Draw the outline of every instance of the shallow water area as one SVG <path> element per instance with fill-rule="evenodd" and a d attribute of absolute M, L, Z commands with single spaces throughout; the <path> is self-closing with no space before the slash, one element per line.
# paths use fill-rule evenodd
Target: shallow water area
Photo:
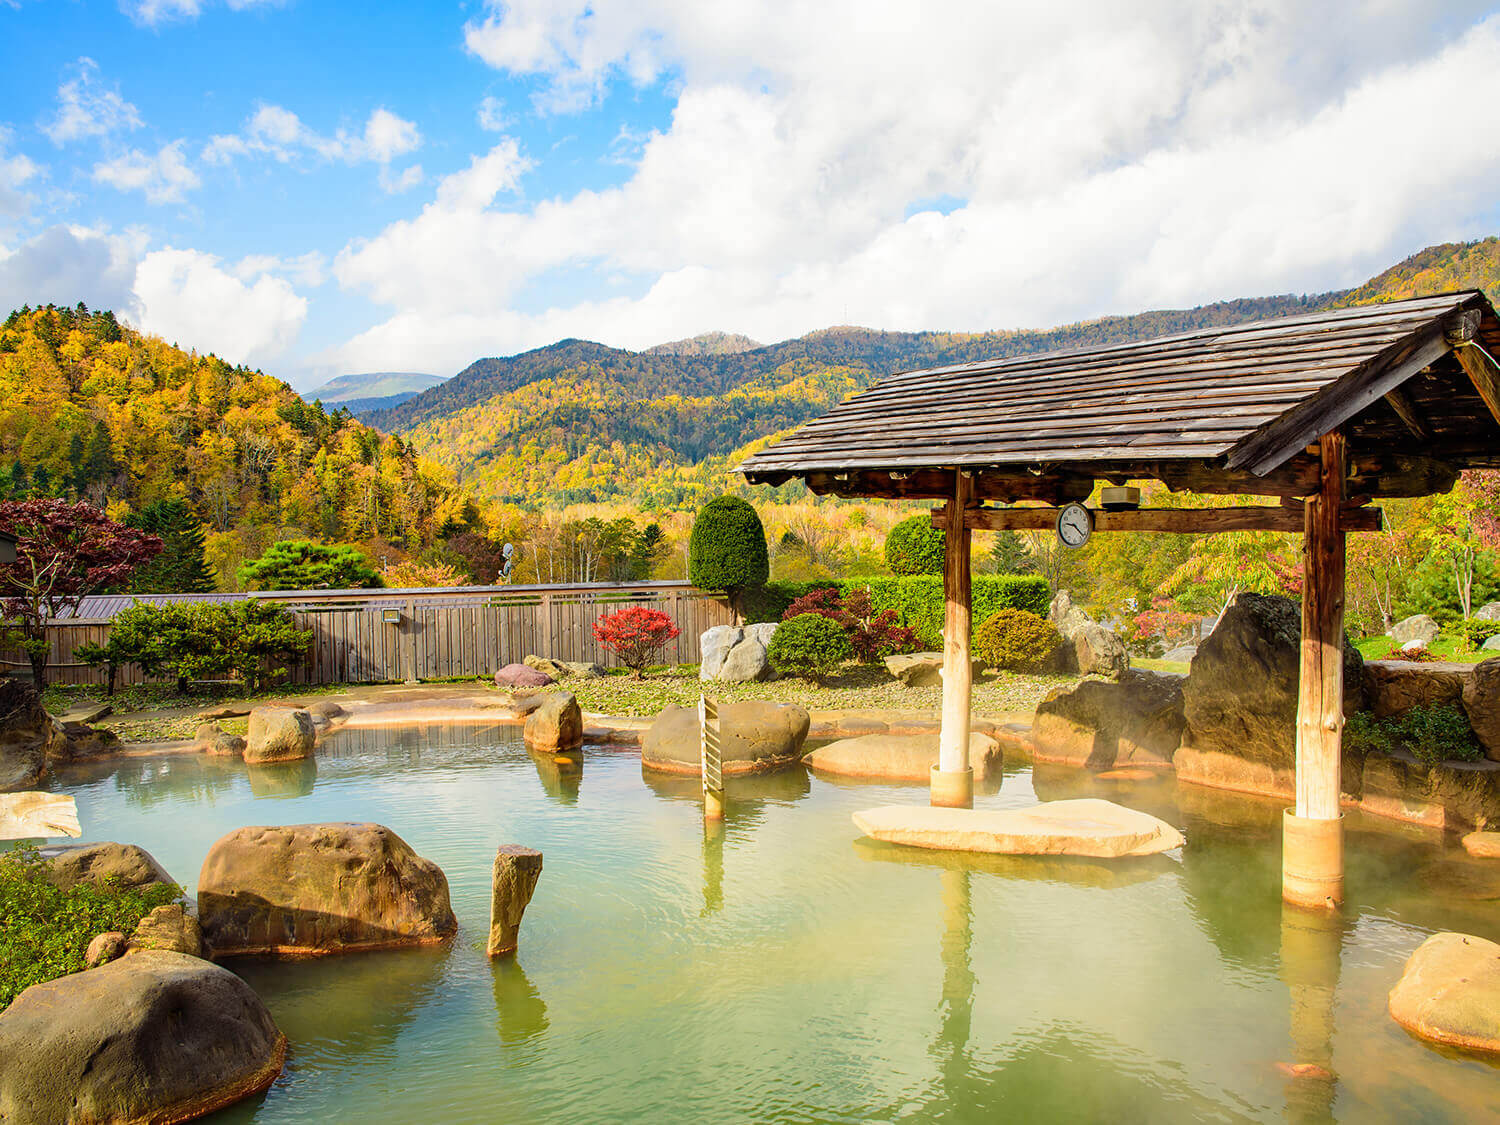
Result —
<path fill-rule="evenodd" d="M 1500 861 L 1471 861 L 1450 837 L 1349 815 L 1347 908 L 1334 919 L 1281 907 L 1278 805 L 1159 781 L 1104 783 L 1070 770 L 1009 763 L 1000 790 L 979 796 L 980 807 L 1020 807 L 1042 799 L 1100 795 L 1168 819 L 1189 842 L 1166 857 L 1112 861 L 926 853 L 862 840 L 850 817 L 859 808 L 927 800 L 924 787 L 835 782 L 798 770 L 770 778 L 729 780 L 729 813 L 721 831 L 705 831 L 696 780 L 643 775 L 636 753 L 589 748 L 576 770 L 527 753 L 513 725 L 341 730 L 309 762 L 265 768 L 193 755 L 127 759 L 64 773 L 56 787 L 75 795 L 86 838 L 140 843 L 190 888 L 214 840 L 240 825 L 370 820 L 390 826 L 446 872 L 461 932 L 449 947 L 291 961 L 228 961 L 261 995 L 292 1044 L 288 1070 L 267 1094 L 215 1115 L 214 1122 L 463 1122 L 995 1120 L 1224 1121 L 1474 1121 L 1500 1117 L 1500 1067 L 1416 1042 L 1386 1016 L 1386 996 L 1410 953 L 1433 930 L 1454 929 L 1500 940 Z M 500 843 L 540 848 L 546 860 L 514 960 L 486 960 L 490 865 Z"/>

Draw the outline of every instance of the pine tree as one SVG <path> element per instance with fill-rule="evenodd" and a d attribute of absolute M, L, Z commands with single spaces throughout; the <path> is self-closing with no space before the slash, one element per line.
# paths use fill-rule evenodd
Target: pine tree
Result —
<path fill-rule="evenodd" d="M 215 575 L 206 562 L 203 529 L 192 509 L 181 498 L 156 501 L 128 517 L 126 524 L 160 537 L 163 550 L 155 559 L 136 570 L 132 577 L 131 592 L 143 593 L 210 592 L 216 588 Z"/>

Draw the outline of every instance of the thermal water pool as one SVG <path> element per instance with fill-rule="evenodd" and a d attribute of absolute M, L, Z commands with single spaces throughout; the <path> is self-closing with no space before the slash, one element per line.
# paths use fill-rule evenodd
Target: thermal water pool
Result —
<path fill-rule="evenodd" d="M 1414 1041 L 1386 1016 L 1386 996 L 1409 954 L 1431 931 L 1448 928 L 1500 939 L 1500 863 L 1469 860 L 1450 838 L 1349 815 L 1347 907 L 1337 921 L 1281 908 L 1278 805 L 1163 782 L 1111 787 L 1074 771 L 1010 764 L 1000 793 L 978 797 L 979 807 L 1094 794 L 1146 809 L 1181 828 L 1189 842 L 1179 855 L 1115 862 L 929 853 L 863 842 L 849 817 L 860 807 L 927 800 L 923 787 L 828 783 L 801 770 L 766 779 L 732 779 L 723 835 L 705 834 L 695 779 L 644 778 L 637 755 L 589 749 L 579 779 L 526 752 L 513 725 L 339 731 L 308 762 L 269 768 L 195 755 L 129 759 L 65 772 L 53 786 L 76 796 L 85 837 L 143 845 L 191 891 L 210 844 L 240 825 L 372 820 L 389 826 L 446 872 L 461 930 L 451 947 L 294 961 L 229 961 L 261 995 L 292 1045 L 287 1071 L 269 1092 L 214 1116 L 215 1122 L 468 1122 L 996 1120 L 1207 1121 L 1277 1120 L 1468 1121 L 1500 1118 L 1500 1069 Z M 541 848 L 546 862 L 513 962 L 486 960 L 491 859 L 501 842 Z"/>

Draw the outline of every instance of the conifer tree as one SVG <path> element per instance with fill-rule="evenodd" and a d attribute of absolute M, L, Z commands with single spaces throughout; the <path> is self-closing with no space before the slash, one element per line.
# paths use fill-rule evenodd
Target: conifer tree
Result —
<path fill-rule="evenodd" d="M 162 540 L 162 551 L 155 559 L 136 570 L 132 577 L 131 590 L 138 593 L 210 592 L 216 588 L 215 574 L 205 560 L 205 545 L 203 528 L 192 509 L 181 498 L 155 501 L 127 518 L 126 525 L 148 532 Z"/>

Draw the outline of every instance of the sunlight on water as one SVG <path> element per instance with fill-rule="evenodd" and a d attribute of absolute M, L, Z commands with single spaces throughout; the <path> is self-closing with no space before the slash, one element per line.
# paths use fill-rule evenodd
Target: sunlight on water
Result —
<path fill-rule="evenodd" d="M 695 780 L 645 776 L 633 754 L 590 749 L 579 777 L 528 755 L 511 726 L 339 732 L 309 762 L 269 768 L 194 756 L 128 760 L 66 773 L 60 786 L 76 796 L 86 838 L 139 842 L 190 888 L 212 842 L 240 825 L 360 820 L 387 824 L 446 871 L 461 931 L 450 948 L 290 962 L 231 962 L 265 1000 L 293 1047 L 287 1072 L 265 1096 L 223 1112 L 216 1120 L 270 1122 L 1047 1120 L 1168 1121 L 1475 1121 L 1500 1116 L 1500 1070 L 1410 1040 L 1385 1014 L 1385 998 L 1409 953 L 1435 928 L 1500 937 L 1500 880 L 1431 834 L 1350 817 L 1348 909 L 1334 922 L 1281 909 L 1277 805 L 1161 783 L 1115 788 L 1070 771 L 1010 767 L 1000 792 L 979 799 L 996 808 L 1084 794 L 1107 796 L 1160 815 L 1185 831 L 1183 854 L 1125 862 L 953 855 L 900 849 L 861 840 L 849 816 L 860 807 L 925 800 L 922 788 L 831 784 L 801 772 L 732 781 L 723 832 L 704 832 Z M 541 848 L 546 862 L 513 962 L 486 960 L 490 861 L 501 842 Z"/>

